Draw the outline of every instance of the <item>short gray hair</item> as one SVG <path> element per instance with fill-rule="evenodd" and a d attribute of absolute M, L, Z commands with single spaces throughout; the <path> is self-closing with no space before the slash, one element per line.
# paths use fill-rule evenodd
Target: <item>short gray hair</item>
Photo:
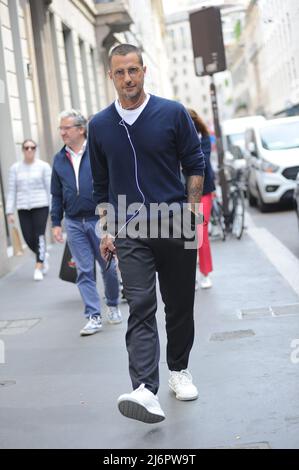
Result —
<path fill-rule="evenodd" d="M 86 118 L 82 115 L 80 111 L 73 109 L 69 110 L 65 110 L 59 114 L 59 120 L 61 120 L 67 118 L 73 118 L 76 126 L 81 127 L 83 127 L 85 130 L 85 136 L 87 136 L 87 128 L 88 122 Z"/>

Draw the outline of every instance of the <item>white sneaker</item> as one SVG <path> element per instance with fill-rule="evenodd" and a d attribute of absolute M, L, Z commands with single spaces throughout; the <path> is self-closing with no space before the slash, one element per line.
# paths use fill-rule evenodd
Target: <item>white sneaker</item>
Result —
<path fill-rule="evenodd" d="M 92 316 L 94 317 L 90 317 L 89 320 L 82 330 L 80 331 L 80 335 L 83 336 L 93 335 L 94 334 L 98 332 L 102 329 L 102 325 L 101 318 L 100 316 Z"/>
<path fill-rule="evenodd" d="M 48 254 L 50 253 L 46 253 L 45 255 L 44 264 L 43 262 L 43 267 L 42 271 L 44 275 L 48 273 L 50 266 L 49 267 L 49 262 L 48 260 L 50 255 Z"/>
<path fill-rule="evenodd" d="M 33 277 L 34 281 L 43 281 L 44 277 L 43 278 L 43 273 L 41 269 L 37 269 L 37 267 L 34 271 L 34 275 Z"/>
<path fill-rule="evenodd" d="M 118 324 L 122 322 L 122 315 L 120 310 L 118 306 L 107 306 L 108 308 L 107 319 L 108 317 L 108 323 L 113 324 Z"/>
<path fill-rule="evenodd" d="M 183 401 L 194 400 L 198 398 L 198 391 L 196 387 L 192 381 L 192 377 L 189 371 L 187 370 L 175 371 L 170 371 L 169 386 L 172 391 L 176 394 L 176 398 Z"/>
<path fill-rule="evenodd" d="M 201 282 L 201 288 L 203 289 L 207 289 L 212 287 L 212 282 L 209 276 L 203 276 Z"/>
<path fill-rule="evenodd" d="M 126 417 L 147 423 L 157 423 L 162 421 L 165 419 L 165 415 L 159 404 L 158 397 L 146 388 L 144 384 L 141 384 L 137 389 L 130 393 L 121 395 L 118 399 L 118 407 L 120 412 Z"/>

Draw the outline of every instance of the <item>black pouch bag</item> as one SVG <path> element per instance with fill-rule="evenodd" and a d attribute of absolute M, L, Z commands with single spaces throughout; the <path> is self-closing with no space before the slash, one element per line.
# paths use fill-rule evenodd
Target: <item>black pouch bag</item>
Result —
<path fill-rule="evenodd" d="M 59 278 L 65 281 L 73 283 L 76 283 L 77 277 L 77 272 L 76 265 L 72 257 L 72 256 L 68 243 L 66 242 L 64 251 L 61 264 L 59 275 Z"/>

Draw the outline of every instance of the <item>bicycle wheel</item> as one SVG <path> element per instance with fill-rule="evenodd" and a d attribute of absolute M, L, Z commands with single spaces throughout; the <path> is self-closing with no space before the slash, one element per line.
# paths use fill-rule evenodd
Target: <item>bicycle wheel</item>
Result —
<path fill-rule="evenodd" d="M 239 190 L 235 192 L 234 197 L 233 213 L 232 230 L 233 235 L 238 239 L 241 239 L 243 233 L 244 227 L 245 210 L 244 197 L 242 193 Z"/>
<path fill-rule="evenodd" d="M 211 213 L 210 221 L 210 225 L 211 229 L 210 234 L 214 238 L 216 233 L 216 237 L 218 237 L 223 241 L 225 241 L 226 235 L 225 237 L 225 232 L 222 213 L 222 208 L 219 202 L 215 199 L 213 199 L 213 203 Z"/>

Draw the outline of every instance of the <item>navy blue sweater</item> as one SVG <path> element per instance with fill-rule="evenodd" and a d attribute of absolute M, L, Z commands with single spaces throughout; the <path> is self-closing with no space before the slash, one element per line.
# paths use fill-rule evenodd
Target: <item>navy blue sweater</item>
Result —
<path fill-rule="evenodd" d="M 51 213 L 52 226 L 60 226 L 64 215 L 68 218 L 87 217 L 95 216 L 96 206 L 93 197 L 92 176 L 88 149 L 86 149 L 82 157 L 79 174 L 79 191 L 77 190 L 75 173 L 71 162 L 66 154 L 65 146 L 61 151 L 57 153 L 54 159 L 51 184 L 51 192 L 52 196 Z"/>
<path fill-rule="evenodd" d="M 133 125 L 126 124 L 137 155 L 138 167 L 138 178 L 141 189 L 144 194 L 146 208 L 151 203 L 165 203 L 170 204 L 174 202 L 182 203 L 186 201 L 185 187 L 180 178 L 180 163 L 185 172 L 186 176 L 203 175 L 205 166 L 204 159 L 197 133 L 189 114 L 181 104 L 151 95 L 149 102 L 137 120 Z M 142 202 L 142 197 L 137 188 L 135 176 L 134 154 L 124 127 L 120 125 L 121 120 L 114 103 L 96 115 L 89 124 L 89 150 L 94 183 L 94 196 L 96 203 L 109 202 L 117 208 L 117 195 L 127 195 L 127 205 Z"/>

